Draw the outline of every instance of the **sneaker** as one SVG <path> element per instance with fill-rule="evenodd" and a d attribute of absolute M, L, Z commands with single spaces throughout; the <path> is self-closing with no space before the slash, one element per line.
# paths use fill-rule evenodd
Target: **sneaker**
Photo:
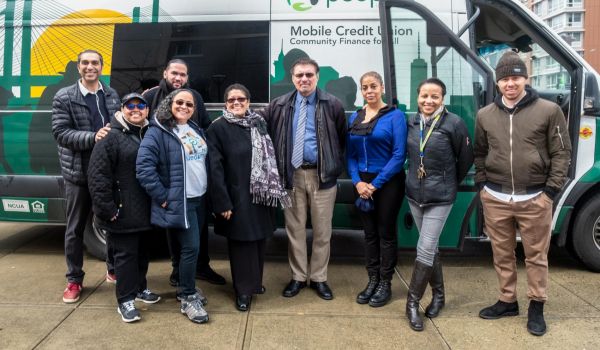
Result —
<path fill-rule="evenodd" d="M 181 306 L 180 310 L 182 314 L 186 314 L 189 319 L 193 322 L 198 323 L 204 323 L 208 321 L 209 317 L 207 313 L 203 307 L 198 294 L 193 294 L 185 297 L 181 302 Z"/>
<path fill-rule="evenodd" d="M 152 304 L 156 303 L 161 300 L 161 297 L 157 294 L 152 292 L 148 289 L 144 289 L 142 292 L 138 293 L 135 299 L 135 301 L 139 301 L 143 302 L 147 304 Z"/>
<path fill-rule="evenodd" d="M 539 301 L 531 300 L 529 306 L 528 311 L 528 315 L 527 330 L 532 334 L 538 336 L 543 336 L 546 332 L 546 325 L 543 314 L 544 303 Z"/>
<path fill-rule="evenodd" d="M 485 308 L 480 311 L 479 316 L 484 319 L 497 319 L 502 317 L 511 316 L 516 316 L 519 314 L 518 303 L 517 301 L 510 303 L 503 302 L 499 300 L 496 304 Z"/>
<path fill-rule="evenodd" d="M 196 293 L 204 307 L 205 306 L 208 304 L 208 301 L 200 287 L 196 287 Z M 184 296 L 182 294 L 178 293 L 176 295 L 178 301 L 182 301 L 184 298 Z"/>
<path fill-rule="evenodd" d="M 127 323 L 134 322 L 140 320 L 141 318 L 139 311 L 135 308 L 134 300 L 130 300 L 119 304 L 118 308 L 117 309 L 118 313 L 120 314 L 123 321 Z"/>
<path fill-rule="evenodd" d="M 105 280 L 107 283 L 112 284 L 116 284 L 117 280 L 117 278 L 115 274 L 108 271 L 106 273 Z"/>
<path fill-rule="evenodd" d="M 220 275 L 216 272 L 209 266 L 206 266 L 201 269 L 197 269 L 196 275 L 195 276 L 197 279 L 204 280 L 212 284 L 221 285 L 227 284 L 226 283 L 226 281 L 224 277 Z"/>
<path fill-rule="evenodd" d="M 80 283 L 69 282 L 66 288 L 63 293 L 63 302 L 68 303 L 74 303 L 78 301 L 80 297 L 80 295 L 82 288 L 82 284 Z"/>

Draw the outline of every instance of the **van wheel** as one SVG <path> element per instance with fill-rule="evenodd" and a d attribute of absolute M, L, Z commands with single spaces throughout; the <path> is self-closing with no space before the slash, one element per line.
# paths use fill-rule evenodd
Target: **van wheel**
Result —
<path fill-rule="evenodd" d="M 84 234 L 84 244 L 89 254 L 101 260 L 106 260 L 106 232 L 96 226 L 95 217 L 93 214 L 89 216 L 88 220 Z"/>
<path fill-rule="evenodd" d="M 597 194 L 587 201 L 577 214 L 575 223 L 571 234 L 573 249 L 583 264 L 590 270 L 596 272 L 600 272 L 600 194 Z"/>

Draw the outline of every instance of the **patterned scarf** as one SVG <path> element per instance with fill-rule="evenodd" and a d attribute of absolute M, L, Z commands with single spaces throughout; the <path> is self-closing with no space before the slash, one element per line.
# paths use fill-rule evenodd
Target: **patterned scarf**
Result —
<path fill-rule="evenodd" d="M 273 143 L 267 132 L 267 126 L 265 120 L 259 115 L 250 110 L 246 114 L 243 118 L 237 117 L 226 110 L 223 110 L 223 118 L 229 123 L 238 125 L 245 128 L 250 128 L 252 148 L 252 155 L 250 181 L 250 192 L 253 197 L 253 203 L 276 207 L 279 201 L 284 209 L 292 206 L 291 199 L 285 189 L 283 189 L 278 172 Z"/>

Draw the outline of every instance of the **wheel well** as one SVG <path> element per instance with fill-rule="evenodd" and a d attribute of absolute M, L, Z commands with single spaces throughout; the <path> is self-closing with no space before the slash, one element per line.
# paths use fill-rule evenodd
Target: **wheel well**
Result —
<path fill-rule="evenodd" d="M 600 192 L 600 183 L 596 183 L 591 187 L 582 195 L 580 197 L 575 204 L 573 208 L 573 211 L 568 224 L 567 231 L 565 232 L 566 236 L 565 244 L 569 245 L 571 241 L 573 232 L 572 232 L 574 224 L 578 214 L 579 210 L 594 196 Z"/>

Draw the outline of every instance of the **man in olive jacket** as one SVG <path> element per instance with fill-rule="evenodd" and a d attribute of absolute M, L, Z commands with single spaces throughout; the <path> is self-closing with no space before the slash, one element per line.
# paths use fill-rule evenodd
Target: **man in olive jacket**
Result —
<path fill-rule="evenodd" d="M 291 190 L 292 207 L 284 210 L 286 231 L 288 236 L 288 257 L 293 277 L 283 291 L 284 297 L 293 297 L 310 282 L 310 287 L 316 290 L 318 296 L 326 300 L 332 300 L 333 294 L 327 283 L 327 269 L 330 253 L 330 242 L 332 231 L 332 219 L 337 189 L 337 177 L 342 173 L 344 165 L 343 161 L 346 135 L 346 120 L 342 103 L 335 97 L 317 88 L 319 66 L 313 59 L 301 58 L 294 63 L 291 69 L 292 77 L 296 90 L 274 99 L 262 113 L 268 124 L 269 133 L 274 145 L 279 173 L 285 188 Z M 313 232 L 312 254 L 309 265 L 307 254 L 306 231 L 307 213 L 310 213 Z"/>
<path fill-rule="evenodd" d="M 64 179 L 66 203 L 65 255 L 67 266 L 67 287 L 63 293 L 63 302 L 68 303 L 78 302 L 84 277 L 83 264 L 83 237 L 88 217 L 92 209 L 91 199 L 87 184 L 87 172 L 92 149 L 97 142 L 110 132 L 110 118 L 119 109 L 120 101 L 117 92 L 99 80 L 103 65 L 103 59 L 100 53 L 94 50 L 85 50 L 78 55 L 77 67 L 81 77 L 75 84 L 61 89 L 55 95 L 52 106 L 52 133 L 57 142 L 62 175 Z"/>
<path fill-rule="evenodd" d="M 543 314 L 543 306 L 547 298 L 548 262 L 547 257 L 551 235 L 553 199 L 566 183 L 571 153 L 571 145 L 564 116 L 559 106 L 552 102 L 540 98 L 535 90 L 526 85 L 527 69 L 524 63 L 516 53 L 510 51 L 502 56 L 496 68 L 497 85 L 500 93 L 495 102 L 478 111 L 474 146 L 475 180 L 482 188 L 480 195 L 484 213 L 486 232 L 491 241 L 500 291 L 499 302 L 480 311 L 479 316 L 485 319 L 495 319 L 506 316 L 516 316 L 519 312 L 516 293 L 517 277 L 515 253 L 517 228 L 518 226 L 524 249 L 528 284 L 527 296 L 530 301 L 527 328 L 530 333 L 539 336 L 547 332 Z"/>

